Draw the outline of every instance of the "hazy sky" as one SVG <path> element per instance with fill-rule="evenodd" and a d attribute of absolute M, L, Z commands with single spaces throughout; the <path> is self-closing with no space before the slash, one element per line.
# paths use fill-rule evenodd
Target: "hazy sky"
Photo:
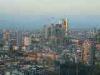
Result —
<path fill-rule="evenodd" d="M 66 17 L 68 18 L 70 23 L 70 27 L 90 27 L 99 26 L 100 24 L 100 0 L 0 0 L 0 28 L 16 28 L 14 27 L 20 28 L 24 28 L 22 27 L 29 28 L 39 28 L 43 26 L 45 24 L 53 23 L 57 23 L 57 21 L 58 21 L 62 18 L 66 18 Z"/>

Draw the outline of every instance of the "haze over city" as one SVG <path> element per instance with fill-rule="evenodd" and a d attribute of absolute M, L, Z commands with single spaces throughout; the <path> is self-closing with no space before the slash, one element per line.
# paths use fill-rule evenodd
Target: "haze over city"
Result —
<path fill-rule="evenodd" d="M 38 29 L 42 27 L 44 26 L 42 25 L 47 25 L 51 23 L 57 23 L 60 19 L 64 18 L 68 18 L 69 19 L 69 23 L 71 28 L 83 28 L 96 27 L 100 27 L 100 3 L 99 5 L 100 1 L 98 0 L 73 0 L 75 1 L 71 0 L 0 0 L 0 27 L 3 28 L 19 28 L 30 29 L 30 28 L 34 29 Z"/>
<path fill-rule="evenodd" d="M 0 0 L 0 75 L 100 75 L 100 0 Z"/>

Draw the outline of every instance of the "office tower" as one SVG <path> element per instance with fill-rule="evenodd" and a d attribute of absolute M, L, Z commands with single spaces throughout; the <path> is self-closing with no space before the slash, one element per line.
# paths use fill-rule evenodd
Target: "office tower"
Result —
<path fill-rule="evenodd" d="M 50 25 L 48 28 L 48 38 L 51 38 L 52 33 L 52 29 Z"/>
<path fill-rule="evenodd" d="M 13 45 L 17 45 L 17 32 L 13 31 L 12 31 L 10 35 L 10 41 L 12 44 Z"/>
<path fill-rule="evenodd" d="M 98 30 L 95 36 L 96 43 L 100 44 L 100 30 Z"/>
<path fill-rule="evenodd" d="M 68 35 L 68 31 L 69 27 L 68 23 L 68 19 L 63 19 L 62 22 L 63 28 L 65 32 L 65 35 Z"/>
<path fill-rule="evenodd" d="M 44 35 L 44 38 L 47 39 L 48 37 L 48 28 L 45 24 L 44 29 L 44 33 L 43 31 Z"/>
<path fill-rule="evenodd" d="M 18 31 L 17 34 L 17 46 L 20 47 L 22 46 L 22 37 L 23 39 L 22 31 Z"/>
<path fill-rule="evenodd" d="M 22 40 L 22 44 L 21 49 L 26 51 L 27 50 L 31 49 L 30 48 L 31 40 L 29 34 L 29 32 L 24 32 L 23 35 Z"/>
<path fill-rule="evenodd" d="M 3 34 L 4 33 L 0 32 L 0 50 L 2 50 L 2 48 L 4 45 Z"/>
<path fill-rule="evenodd" d="M 3 41 L 3 34 L 4 33 L 0 32 L 0 43 L 4 42 Z"/>
<path fill-rule="evenodd" d="M 9 44 L 11 31 L 7 30 L 3 30 L 3 50 L 9 50 Z"/>
<path fill-rule="evenodd" d="M 6 30 L 4 30 L 3 33 L 3 37 L 5 45 L 7 45 L 9 41 L 10 37 L 10 31 Z"/>
<path fill-rule="evenodd" d="M 4 33 L 0 32 L 0 40 L 3 39 L 3 34 Z"/>
<path fill-rule="evenodd" d="M 9 45 L 12 50 L 18 50 L 17 41 L 17 31 L 12 31 L 10 34 Z"/>

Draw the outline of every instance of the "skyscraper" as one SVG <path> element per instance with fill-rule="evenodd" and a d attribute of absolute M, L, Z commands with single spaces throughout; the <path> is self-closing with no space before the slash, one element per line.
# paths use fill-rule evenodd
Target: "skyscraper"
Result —
<path fill-rule="evenodd" d="M 66 34 L 67 36 L 69 27 L 68 23 L 68 19 L 63 19 L 62 22 L 63 28 L 65 32 L 65 36 Z"/>
<path fill-rule="evenodd" d="M 44 38 L 47 39 L 48 37 L 48 29 L 46 25 L 44 27 Z"/>
<path fill-rule="evenodd" d="M 4 30 L 3 33 L 3 37 L 5 44 L 6 45 L 7 45 L 10 37 L 10 31 L 8 30 Z"/>

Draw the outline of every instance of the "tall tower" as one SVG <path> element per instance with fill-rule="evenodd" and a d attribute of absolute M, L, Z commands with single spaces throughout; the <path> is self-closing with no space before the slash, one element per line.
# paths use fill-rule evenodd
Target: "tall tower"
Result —
<path fill-rule="evenodd" d="M 69 27 L 68 23 L 68 19 L 63 19 L 62 22 L 63 28 L 65 32 L 65 35 L 68 35 L 68 31 Z"/>
<path fill-rule="evenodd" d="M 47 39 L 48 37 L 48 28 L 45 24 L 44 26 L 44 38 Z"/>
<path fill-rule="evenodd" d="M 4 30 L 3 33 L 4 44 L 7 45 L 8 45 L 10 37 L 10 31 L 8 30 Z"/>

